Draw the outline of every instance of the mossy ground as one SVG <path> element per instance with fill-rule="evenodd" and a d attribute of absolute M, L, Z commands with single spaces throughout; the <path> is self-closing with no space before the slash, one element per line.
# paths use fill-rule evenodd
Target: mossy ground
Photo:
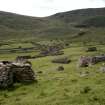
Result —
<path fill-rule="evenodd" d="M 31 61 L 33 65 L 33 69 L 36 73 L 36 77 L 38 81 L 38 83 L 24 84 L 20 84 L 18 83 L 16 84 L 11 88 L 4 90 L 0 90 L 0 105 L 105 105 L 105 74 L 100 72 L 99 73 L 99 69 L 102 65 L 102 63 L 97 64 L 89 67 L 84 68 L 80 68 L 77 66 L 79 57 L 83 55 L 97 55 L 105 53 L 105 50 L 104 45 L 96 45 L 98 51 L 94 52 L 85 52 L 85 47 L 79 44 L 74 44 L 76 45 L 73 45 L 68 48 L 64 49 L 64 55 L 62 56 L 67 56 L 73 61 L 69 64 L 55 64 L 50 61 L 56 57 L 57 56 L 51 56 L 35 59 L 29 60 Z M 4 54 L 0 54 L 0 59 L 3 60 L 11 60 L 15 59 L 16 56 L 25 54 L 35 55 L 36 52 L 31 52 L 33 53 L 18 53 Z M 89 75 L 82 77 L 80 76 L 80 72 L 85 72 L 83 71 L 88 71 L 89 73 Z M 57 67 L 61 66 L 61 65 L 65 67 L 64 71 L 57 71 Z M 42 73 L 37 73 L 38 71 L 42 71 Z"/>

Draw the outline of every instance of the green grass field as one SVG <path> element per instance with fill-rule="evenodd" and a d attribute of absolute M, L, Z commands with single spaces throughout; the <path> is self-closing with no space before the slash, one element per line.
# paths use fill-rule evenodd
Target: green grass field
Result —
<path fill-rule="evenodd" d="M 97 55 L 105 53 L 105 49 L 104 45 L 96 45 L 98 51 L 94 52 L 85 52 L 85 48 L 83 45 L 77 44 L 75 44 L 68 48 L 65 48 L 64 51 L 64 55 L 61 56 L 67 56 L 73 61 L 69 64 L 55 64 L 50 61 L 55 58 L 57 57 L 55 56 L 51 56 L 35 59 L 31 59 L 30 61 L 32 62 L 33 66 L 33 70 L 35 71 L 37 80 L 38 80 L 38 83 L 24 84 L 22 84 L 18 83 L 14 85 L 14 87 L 6 89 L 7 90 L 0 90 L 0 105 L 105 105 L 105 74 L 99 72 L 99 69 L 102 65 L 102 63 L 97 64 L 86 68 L 81 68 L 77 66 L 79 57 L 83 55 Z M 35 55 L 36 52 L 31 52 L 33 53 L 20 53 L 4 54 L 0 54 L 0 59 L 3 60 L 14 60 L 16 56 L 21 55 Z M 89 75 L 82 77 L 80 76 L 80 72 L 84 72 L 87 71 L 89 72 Z M 64 66 L 64 71 L 57 71 L 58 66 Z M 42 71 L 42 74 L 37 73 L 38 71 Z"/>

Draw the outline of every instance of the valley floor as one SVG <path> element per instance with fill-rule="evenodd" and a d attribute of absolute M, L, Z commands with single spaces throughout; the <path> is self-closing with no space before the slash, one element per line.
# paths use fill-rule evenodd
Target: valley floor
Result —
<path fill-rule="evenodd" d="M 56 56 L 50 56 L 36 59 L 32 59 L 29 61 L 31 61 L 33 65 L 33 69 L 35 72 L 37 77 L 38 83 L 26 84 L 15 84 L 14 87 L 10 88 L 6 90 L 0 90 L 0 105 L 105 105 L 105 74 L 100 72 L 99 70 L 102 65 L 102 63 L 99 63 L 95 65 L 89 67 L 83 68 L 81 68 L 77 66 L 78 62 L 78 59 L 83 55 L 94 55 L 105 54 L 105 46 L 103 45 L 96 45 L 98 51 L 94 52 L 85 52 L 85 47 L 83 46 L 78 46 L 75 46 L 64 49 L 64 55 L 61 56 L 67 56 L 71 59 L 71 63 L 67 64 L 55 64 L 50 61 L 54 58 L 56 58 Z M 22 53 L 16 53 L 12 54 L 0 54 L 0 59 L 4 59 L 6 60 L 10 59 L 12 60 L 18 55 L 24 54 Z M 89 72 L 89 74 L 85 76 L 81 76 L 80 72 L 85 72 L 85 71 Z M 63 66 L 64 67 L 64 71 L 57 71 L 57 69 L 59 66 Z M 25 53 L 28 54 L 33 55 L 36 53 L 32 52 L 29 53 Z M 43 73 L 37 73 L 41 71 Z"/>

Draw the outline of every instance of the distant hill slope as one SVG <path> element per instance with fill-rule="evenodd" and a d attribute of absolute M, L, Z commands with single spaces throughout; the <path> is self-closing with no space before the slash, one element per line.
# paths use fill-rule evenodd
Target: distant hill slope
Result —
<path fill-rule="evenodd" d="M 32 39 L 39 38 L 43 38 L 47 39 L 58 38 L 69 39 L 73 41 L 83 41 L 88 39 L 93 36 L 94 41 L 101 40 L 105 37 L 105 16 L 105 8 L 90 8 L 88 9 L 83 9 L 70 11 L 66 12 L 58 13 L 54 15 L 47 17 L 42 18 L 25 16 L 20 15 L 6 12 L 0 11 L 0 39 L 3 40 L 19 39 L 21 38 L 25 39 L 34 38 Z M 81 31 L 84 32 L 84 35 L 80 35 Z M 83 26 L 81 27 L 75 27 L 77 26 Z M 97 39 L 98 38 L 100 39 Z"/>
<path fill-rule="evenodd" d="M 79 22 L 91 17 L 100 16 L 105 16 L 105 8 L 90 8 L 88 9 L 82 9 L 70 11 L 66 12 L 58 13 L 54 15 L 50 16 L 53 18 L 65 20 L 66 23 L 66 21 L 69 22 Z"/>
<path fill-rule="evenodd" d="M 100 28 L 98 27 L 104 28 L 105 26 L 105 16 L 97 16 L 95 17 L 89 18 L 79 24 L 80 27 L 89 27 L 87 28 L 91 27 L 95 27 Z"/>

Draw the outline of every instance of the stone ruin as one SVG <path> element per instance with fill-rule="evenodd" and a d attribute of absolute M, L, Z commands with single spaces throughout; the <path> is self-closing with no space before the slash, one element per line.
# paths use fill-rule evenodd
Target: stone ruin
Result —
<path fill-rule="evenodd" d="M 52 56 L 63 55 L 64 53 L 64 51 L 62 51 L 63 47 L 63 45 L 62 47 L 59 43 L 58 45 L 49 46 L 45 46 L 45 48 L 41 48 L 40 51 L 40 53 L 34 56 L 29 55 L 25 55 L 17 56 L 16 59 L 17 63 L 19 60 L 19 62 L 23 61 L 22 62 L 26 60 L 39 58 L 47 56 Z"/>
<path fill-rule="evenodd" d="M 60 58 L 56 58 L 52 60 L 52 63 L 56 63 L 67 64 L 71 62 L 71 60 L 67 57 L 58 57 Z"/>
<path fill-rule="evenodd" d="M 24 62 L 23 64 L 14 62 L 2 61 L 0 63 L 0 88 L 6 88 L 13 85 L 15 82 L 31 82 L 35 80 L 35 74 L 31 67 L 31 65 L 27 63 L 25 64 Z"/>
<path fill-rule="evenodd" d="M 105 55 L 99 55 L 101 56 L 96 56 L 90 57 L 82 56 L 79 60 L 79 66 L 82 67 L 86 67 L 90 65 L 96 64 L 96 63 L 105 61 Z"/>
<path fill-rule="evenodd" d="M 64 53 L 64 52 L 60 50 L 64 49 L 59 46 L 49 46 L 45 49 L 43 49 L 40 53 L 40 55 L 45 56 L 51 56 L 49 55 L 53 56 L 58 55 L 63 55 Z"/>

